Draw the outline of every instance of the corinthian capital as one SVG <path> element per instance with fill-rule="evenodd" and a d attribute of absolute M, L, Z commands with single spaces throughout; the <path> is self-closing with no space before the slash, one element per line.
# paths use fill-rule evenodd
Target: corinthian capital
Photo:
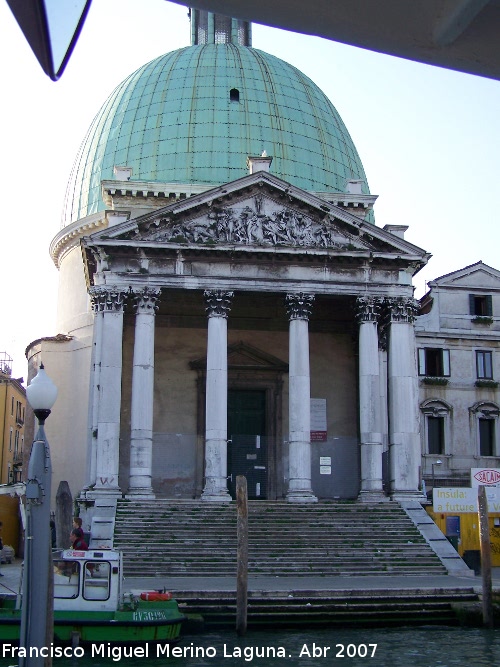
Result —
<path fill-rule="evenodd" d="M 136 313 L 145 314 L 149 313 L 154 315 L 159 306 L 157 302 L 161 293 L 161 288 L 146 287 L 133 292 L 134 306 Z"/>
<path fill-rule="evenodd" d="M 312 308 L 315 297 L 314 294 L 300 293 L 294 294 L 287 294 L 285 298 L 285 305 L 289 319 L 292 320 L 297 319 L 308 320 L 312 312 Z"/>
<path fill-rule="evenodd" d="M 358 296 L 356 300 L 356 316 L 359 324 L 366 322 L 377 322 L 379 318 L 381 309 L 379 297 L 367 296 Z"/>
<path fill-rule="evenodd" d="M 94 286 L 89 289 L 89 294 L 94 313 L 101 312 L 118 312 L 123 310 L 128 293 L 128 291 L 115 286 L 111 287 L 105 286 Z"/>
<path fill-rule="evenodd" d="M 393 297 L 385 299 L 385 304 L 388 310 L 389 320 L 391 322 L 403 322 L 412 323 L 414 322 L 419 309 L 419 304 L 413 297 Z"/>
<path fill-rule="evenodd" d="M 212 290 L 204 290 L 205 307 L 208 317 L 220 317 L 227 318 L 231 308 L 231 302 L 234 294 L 232 291 Z"/>

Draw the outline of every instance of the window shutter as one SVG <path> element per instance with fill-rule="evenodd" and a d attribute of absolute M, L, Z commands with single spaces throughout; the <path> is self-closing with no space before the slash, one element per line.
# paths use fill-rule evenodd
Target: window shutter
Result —
<path fill-rule="evenodd" d="M 419 375 L 424 375 L 426 374 L 425 353 L 425 349 L 423 348 L 419 348 L 418 351 L 418 371 Z"/>
<path fill-rule="evenodd" d="M 470 315 L 476 315 L 475 308 L 475 297 L 473 294 L 469 294 L 469 303 Z"/>
<path fill-rule="evenodd" d="M 486 301 L 486 316 L 490 316 L 490 318 L 493 314 L 492 305 L 492 295 L 486 295 L 485 299 Z"/>
<path fill-rule="evenodd" d="M 448 349 L 444 349 L 442 358 L 443 364 L 443 375 L 446 376 L 450 376 L 450 352 Z"/>

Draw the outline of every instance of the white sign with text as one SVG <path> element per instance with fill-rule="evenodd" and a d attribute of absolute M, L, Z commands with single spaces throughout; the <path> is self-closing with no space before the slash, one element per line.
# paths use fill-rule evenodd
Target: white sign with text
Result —
<path fill-rule="evenodd" d="M 449 513 L 465 513 L 478 511 L 478 491 L 477 487 L 439 487 L 433 489 L 433 508 L 434 512 Z M 486 487 L 486 494 L 489 512 L 500 512 L 500 488 L 494 487 Z"/>

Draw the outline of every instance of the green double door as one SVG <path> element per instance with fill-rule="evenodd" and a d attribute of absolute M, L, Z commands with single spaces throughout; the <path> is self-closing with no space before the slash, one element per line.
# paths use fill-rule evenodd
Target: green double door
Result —
<path fill-rule="evenodd" d="M 248 495 L 249 499 L 267 499 L 267 467 L 268 445 L 266 435 L 266 392 L 262 390 L 233 389 L 228 391 L 228 487 L 231 497 L 235 498 L 236 477 L 243 474 L 247 479 Z"/>

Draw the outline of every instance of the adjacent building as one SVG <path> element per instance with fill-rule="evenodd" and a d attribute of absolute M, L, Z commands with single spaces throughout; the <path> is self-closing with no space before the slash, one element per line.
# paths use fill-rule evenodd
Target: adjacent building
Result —
<path fill-rule="evenodd" d="M 416 322 L 416 333 L 420 390 L 419 401 L 423 470 L 424 478 L 432 484 L 434 463 L 434 481 L 441 486 L 470 486 L 470 468 L 500 468 L 499 416 L 500 412 L 500 271 L 479 262 L 471 265 L 438 278 L 429 283 L 429 291 L 421 300 L 421 313 Z"/>
<path fill-rule="evenodd" d="M 12 378 L 12 358 L 5 352 L 0 352 L 0 484 L 5 485 L 14 484 L 22 480 L 25 436 L 24 429 L 26 405 L 26 393 L 23 384 L 23 378 Z M 17 551 L 19 535 L 19 498 L 15 495 L 7 495 L 0 495 L 0 520 L 3 524 L 3 544 L 12 546 Z"/>

